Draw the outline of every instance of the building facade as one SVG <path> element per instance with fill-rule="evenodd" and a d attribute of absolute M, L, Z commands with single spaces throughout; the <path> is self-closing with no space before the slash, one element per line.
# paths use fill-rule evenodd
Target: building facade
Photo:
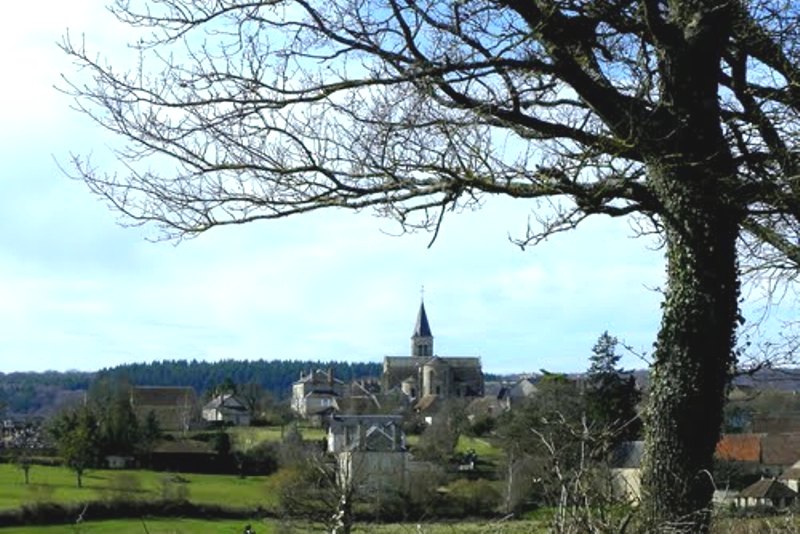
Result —
<path fill-rule="evenodd" d="M 326 412 L 334 412 L 339 410 L 338 402 L 344 394 L 345 384 L 340 380 L 335 378 L 331 368 L 326 371 L 318 369 L 307 374 L 301 373 L 299 380 L 293 383 L 291 409 L 302 417 L 309 417 L 319 415 Z"/>
<path fill-rule="evenodd" d="M 423 301 L 420 306 L 413 334 L 411 338 L 411 356 L 385 356 L 382 379 L 384 392 L 388 392 L 396 388 L 400 389 L 409 399 L 418 400 L 433 396 L 444 399 L 478 397 L 483 395 L 484 385 L 480 357 L 445 357 L 436 355 L 434 349 L 434 340 Z"/>

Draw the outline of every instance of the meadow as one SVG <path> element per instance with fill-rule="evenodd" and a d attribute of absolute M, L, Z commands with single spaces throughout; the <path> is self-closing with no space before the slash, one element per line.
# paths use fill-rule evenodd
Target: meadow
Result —
<path fill-rule="evenodd" d="M 36 526 L 37 534 L 194 534 L 198 533 L 241 534 L 247 522 L 242 520 L 217 521 L 184 519 L 140 519 L 88 522 L 78 525 Z M 354 534 L 533 534 L 547 532 L 541 524 L 530 521 L 503 521 L 499 522 L 474 522 L 407 524 L 359 524 L 353 529 Z M 324 532 L 324 526 L 300 522 L 281 522 L 274 520 L 249 522 L 256 534 L 299 534 L 309 532 Z M 0 529 L 3 534 L 30 534 L 30 526 Z"/>
<path fill-rule="evenodd" d="M 82 488 L 77 488 L 74 473 L 66 468 L 34 465 L 30 471 L 30 484 L 25 485 L 23 472 L 11 464 L 0 464 L 0 509 L 14 509 L 26 504 L 41 502 L 73 503 L 93 501 L 123 496 L 127 499 L 156 500 L 166 493 L 184 492 L 189 501 L 198 504 L 212 504 L 243 508 L 275 508 L 277 492 L 271 487 L 270 477 L 255 476 L 242 479 L 233 475 L 176 474 L 139 470 L 90 470 L 85 473 Z"/>

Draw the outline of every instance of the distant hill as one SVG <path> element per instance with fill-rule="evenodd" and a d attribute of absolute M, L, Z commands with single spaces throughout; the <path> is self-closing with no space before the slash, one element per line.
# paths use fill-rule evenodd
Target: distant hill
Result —
<path fill-rule="evenodd" d="M 741 386 L 749 386 L 758 389 L 768 389 L 784 391 L 800 391 L 800 369 L 796 368 L 769 368 L 767 369 L 762 369 L 751 375 L 745 375 L 739 376 L 734 379 L 734 384 Z"/>

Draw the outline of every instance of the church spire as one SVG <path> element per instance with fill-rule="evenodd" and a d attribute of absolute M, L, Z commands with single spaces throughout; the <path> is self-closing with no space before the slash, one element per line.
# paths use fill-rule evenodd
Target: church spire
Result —
<path fill-rule="evenodd" d="M 430 327 L 425 308 L 424 301 L 421 301 L 420 306 L 412 339 L 412 356 L 418 357 L 433 356 L 433 336 Z"/>

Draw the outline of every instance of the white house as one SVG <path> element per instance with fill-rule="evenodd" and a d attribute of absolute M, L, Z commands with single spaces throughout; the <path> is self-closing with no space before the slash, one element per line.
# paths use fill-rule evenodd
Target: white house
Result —
<path fill-rule="evenodd" d="M 238 426 L 249 426 L 251 419 L 251 413 L 241 401 L 231 394 L 223 394 L 214 398 L 205 405 L 202 410 L 202 417 L 205 421 L 226 423 Z"/>
<path fill-rule="evenodd" d="M 331 369 L 324 371 L 319 369 L 307 374 L 301 373 L 300 379 L 293 384 L 291 409 L 303 417 L 311 417 L 324 412 L 334 412 L 339 410 L 338 401 L 344 395 L 344 383 L 334 377 Z"/>

